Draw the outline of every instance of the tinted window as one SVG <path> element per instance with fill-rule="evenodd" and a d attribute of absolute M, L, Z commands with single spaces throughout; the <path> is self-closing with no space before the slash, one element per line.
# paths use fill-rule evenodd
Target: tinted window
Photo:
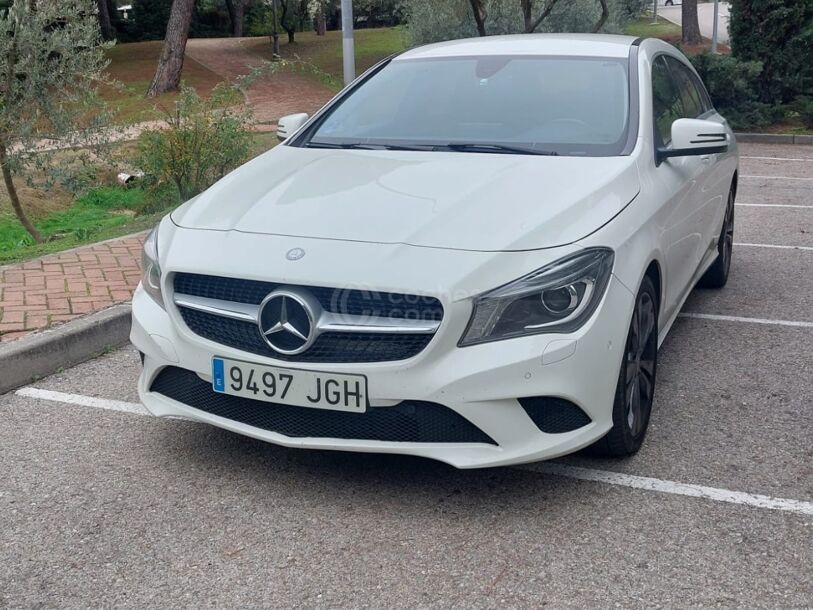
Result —
<path fill-rule="evenodd" d="M 683 118 L 696 118 L 705 112 L 704 106 L 700 92 L 695 82 L 694 75 L 689 68 L 679 61 L 671 57 L 665 57 L 675 81 L 678 91 L 680 95 L 684 111 Z"/>
<path fill-rule="evenodd" d="M 561 154 L 603 156 L 620 154 L 626 141 L 629 117 L 628 59 L 567 58 L 525 56 L 441 57 L 425 60 L 396 59 L 334 107 L 310 135 L 312 143 L 387 145 L 415 145 L 440 146 L 451 143 L 484 143 L 528 146 Z"/>
<path fill-rule="evenodd" d="M 685 116 L 681 97 L 663 56 L 659 56 L 653 64 L 652 71 L 653 105 L 653 113 L 656 142 L 658 146 L 668 145 L 671 141 L 671 126 L 674 121 Z"/>

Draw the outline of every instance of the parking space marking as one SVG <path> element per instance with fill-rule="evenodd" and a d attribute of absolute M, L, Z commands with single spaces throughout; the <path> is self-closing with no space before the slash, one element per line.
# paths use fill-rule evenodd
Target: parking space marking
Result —
<path fill-rule="evenodd" d="M 739 178 L 754 179 L 763 179 L 784 180 L 807 181 L 813 181 L 813 177 L 798 177 L 776 176 L 752 175 L 744 175 Z"/>
<path fill-rule="evenodd" d="M 805 205 L 783 204 L 767 204 L 745 203 L 736 203 L 735 206 L 750 207 L 779 208 L 811 209 L 813 209 L 813 205 Z"/>
<path fill-rule="evenodd" d="M 97 398 L 30 387 L 26 387 L 16 391 L 15 394 L 26 397 L 101 409 L 143 415 L 148 415 L 146 409 L 140 404 L 121 401 Z"/>
<path fill-rule="evenodd" d="M 813 502 L 779 498 L 763 495 L 722 489 L 615 472 L 590 469 L 546 462 L 522 467 L 522 469 L 575 479 L 662 493 L 707 499 L 714 501 L 749 506 L 759 508 L 793 512 L 805 515 L 813 515 Z"/>
<path fill-rule="evenodd" d="M 751 243 L 735 242 L 733 246 L 742 247 L 764 248 L 777 249 L 799 250 L 806 251 L 813 251 L 813 247 L 809 246 L 778 245 L 774 244 L 759 244 Z"/>
<path fill-rule="evenodd" d="M 799 321 L 780 320 L 757 318 L 699 313 L 686 312 L 680 313 L 678 317 L 717 321 L 734 322 L 754 324 L 782 326 L 805 328 L 813 328 L 813 322 Z"/>
<path fill-rule="evenodd" d="M 764 509 L 785 511 L 808 515 L 813 515 L 813 502 L 782 498 L 723 489 L 608 471 L 584 468 L 548 462 L 541 462 L 531 465 L 523 465 L 512 467 L 521 470 L 573 479 L 600 483 L 654 492 L 691 497 Z M 25 387 L 14 392 L 18 396 L 139 415 L 150 415 L 141 404 L 97 398 L 30 387 Z"/>
<path fill-rule="evenodd" d="M 784 161 L 795 162 L 813 162 L 813 158 L 789 158 L 773 157 L 757 156 L 753 156 L 741 155 L 739 159 L 745 159 L 768 160 Z"/>

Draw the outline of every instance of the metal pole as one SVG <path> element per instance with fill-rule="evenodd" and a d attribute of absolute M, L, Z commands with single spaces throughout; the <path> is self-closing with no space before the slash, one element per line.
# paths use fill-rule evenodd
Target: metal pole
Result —
<path fill-rule="evenodd" d="M 717 54 L 718 36 L 718 31 L 719 9 L 719 4 L 718 0 L 714 0 L 714 5 L 713 28 L 711 50 L 713 54 Z"/>
<path fill-rule="evenodd" d="M 653 25 L 657 25 L 658 15 L 657 13 L 658 9 L 658 4 L 659 0 L 654 0 L 653 5 L 654 5 L 653 14 L 654 16 L 653 21 Z"/>
<path fill-rule="evenodd" d="M 352 0 L 341 0 L 342 33 L 343 39 L 343 55 L 344 81 L 345 85 L 350 84 L 355 78 L 355 62 L 354 45 Z"/>

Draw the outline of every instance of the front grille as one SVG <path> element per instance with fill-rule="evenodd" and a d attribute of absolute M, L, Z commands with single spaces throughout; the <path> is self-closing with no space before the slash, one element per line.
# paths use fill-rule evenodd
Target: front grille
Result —
<path fill-rule="evenodd" d="M 431 340 L 433 335 L 423 334 L 343 333 L 330 332 L 320 335 L 316 341 L 306 352 L 295 355 L 284 355 L 273 350 L 263 339 L 257 324 L 227 318 L 183 307 L 178 307 L 186 324 L 192 332 L 209 340 L 240 350 L 285 361 L 315 363 L 371 363 L 403 360 L 418 354 Z"/>
<path fill-rule="evenodd" d="M 540 430 L 547 433 L 561 433 L 573 431 L 586 425 L 592 421 L 588 415 L 579 407 L 568 400 L 552 397 L 530 397 L 518 399 L 521 405 L 528 415 Z"/>
<path fill-rule="evenodd" d="M 151 385 L 151 391 L 214 415 L 293 438 L 324 438 L 429 443 L 484 443 L 496 445 L 493 439 L 456 412 L 440 404 L 417 401 L 406 401 L 392 407 L 371 407 L 364 413 L 349 413 L 268 403 L 214 392 L 210 383 L 202 380 L 193 372 L 175 367 L 167 367 L 161 371 Z"/>
<path fill-rule="evenodd" d="M 430 321 L 441 321 L 443 317 L 443 307 L 439 300 L 434 297 L 349 289 L 302 286 L 318 300 L 324 310 L 339 314 Z M 174 277 L 174 289 L 176 293 L 222 300 L 259 305 L 270 293 L 283 285 L 276 283 L 184 273 L 176 273 Z"/>
<path fill-rule="evenodd" d="M 393 333 L 329 332 L 322 334 L 306 352 L 295 355 L 283 355 L 272 349 L 263 338 L 256 324 L 227 318 L 178 305 L 181 316 L 191 331 L 200 336 L 215 342 L 247 352 L 290 362 L 325 363 L 372 363 L 404 360 L 417 355 L 428 345 L 434 335 L 425 333 Z M 443 307 L 438 299 L 423 296 L 344 289 L 300 286 L 310 292 L 319 302 L 325 311 L 343 315 L 438 322 L 443 319 Z M 267 296 L 282 285 L 267 282 L 219 277 L 187 273 L 176 273 L 174 277 L 174 289 L 177 294 L 255 305 L 259 305 Z"/>

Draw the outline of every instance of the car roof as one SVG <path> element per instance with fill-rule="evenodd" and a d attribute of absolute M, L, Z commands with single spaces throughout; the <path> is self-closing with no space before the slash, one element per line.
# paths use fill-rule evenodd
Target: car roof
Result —
<path fill-rule="evenodd" d="M 448 41 L 419 47 L 400 54 L 395 60 L 425 59 L 451 57 L 506 55 L 573 56 L 592 57 L 625 58 L 629 56 L 630 47 L 637 38 L 630 36 L 595 34 L 520 34 L 504 36 L 491 36 Z"/>

